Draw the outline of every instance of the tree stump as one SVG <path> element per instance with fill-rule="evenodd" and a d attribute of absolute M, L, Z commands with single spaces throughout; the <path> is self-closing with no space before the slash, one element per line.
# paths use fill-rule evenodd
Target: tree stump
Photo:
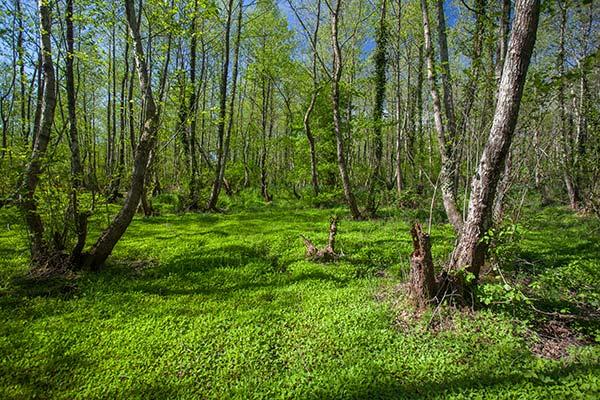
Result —
<path fill-rule="evenodd" d="M 436 295 L 436 283 L 432 259 L 430 238 L 428 234 L 424 233 L 420 224 L 416 222 L 411 229 L 411 233 L 413 240 L 413 252 L 410 259 L 411 270 L 410 271 L 408 291 L 410 297 L 417 307 L 421 309 L 426 307 Z"/>
<path fill-rule="evenodd" d="M 324 262 L 336 261 L 341 256 L 335 252 L 335 239 L 337 232 L 337 217 L 332 217 L 330 223 L 328 242 L 324 248 L 319 250 L 313 243 L 310 239 L 306 238 L 304 235 L 300 235 L 303 240 L 306 247 L 306 258 L 313 261 Z"/>

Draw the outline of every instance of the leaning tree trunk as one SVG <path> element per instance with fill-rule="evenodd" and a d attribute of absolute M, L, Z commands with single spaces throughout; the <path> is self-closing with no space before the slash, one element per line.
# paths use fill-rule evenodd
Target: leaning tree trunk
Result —
<path fill-rule="evenodd" d="M 139 25 L 135 15 L 133 0 L 125 0 L 126 18 L 132 39 L 136 64 L 138 72 L 140 87 L 146 110 L 142 134 L 137 145 L 130 187 L 125 199 L 124 205 L 108 227 L 101 235 L 93 246 L 85 260 L 85 267 L 96 268 L 102 265 L 126 230 L 132 220 L 140 200 L 144 185 L 144 180 L 149 156 L 156 140 L 158 124 L 158 118 L 157 107 L 154 100 L 142 43 L 139 30 Z"/>
<path fill-rule="evenodd" d="M 494 201 L 498 184 L 511 143 L 518 116 L 523 89 L 530 60 L 536 37 L 540 0 L 517 0 L 515 17 L 500 84 L 494 118 L 489 137 L 478 166 L 477 172 L 473 178 L 467 219 L 448 266 L 449 276 L 461 277 L 466 274 L 455 274 L 459 270 L 464 269 L 478 277 L 480 269 L 484 262 L 487 246 L 481 240 L 490 226 Z M 459 290 L 465 287 L 464 279 L 456 281 Z"/>
<path fill-rule="evenodd" d="M 438 143 L 440 150 L 441 160 L 440 183 L 443 203 L 449 220 L 458 233 L 462 227 L 463 223 L 461 214 L 458 208 L 455 196 L 455 181 L 454 177 L 456 166 L 454 161 L 453 152 L 454 145 L 453 128 L 450 128 L 448 133 L 443 121 L 441 101 L 437 85 L 436 68 L 434 64 L 434 58 L 427 4 L 427 0 L 421 0 L 421 6 L 423 22 L 423 29 L 425 41 L 425 53 L 427 65 L 427 73 L 433 105 L 434 122 L 438 136 Z M 444 90 L 446 100 L 451 104 L 449 97 L 449 90 Z"/>
<path fill-rule="evenodd" d="M 26 169 L 23 184 L 23 198 L 22 205 L 31 241 L 31 251 L 33 264 L 46 260 L 48 248 L 44 241 L 44 229 L 42 220 L 37 210 L 37 202 L 35 194 L 40 177 L 42 165 L 50 138 L 53 123 L 56 104 L 56 87 L 54 66 L 52 61 L 51 38 L 51 8 L 47 1 L 39 0 L 39 8 L 42 68 L 43 76 L 42 87 L 38 89 L 41 94 L 41 106 L 40 110 L 39 123 L 35 125 L 35 134 L 33 150 L 30 161 Z"/>

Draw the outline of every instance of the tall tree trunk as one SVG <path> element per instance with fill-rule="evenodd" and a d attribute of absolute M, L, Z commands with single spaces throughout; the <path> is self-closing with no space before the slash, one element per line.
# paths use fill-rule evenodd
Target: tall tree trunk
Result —
<path fill-rule="evenodd" d="M 85 243 L 87 232 L 87 224 L 86 220 L 87 216 L 79 213 L 78 191 L 83 185 L 83 172 L 79 144 L 79 136 L 77 126 L 75 83 L 74 78 L 74 39 L 73 16 L 73 0 L 66 0 L 66 39 L 67 51 L 65 65 L 66 85 L 68 109 L 69 129 L 71 157 L 71 179 L 72 183 L 71 194 L 71 207 L 74 224 L 77 237 L 77 241 L 72 253 L 72 258 L 74 262 L 78 262 Z"/>
<path fill-rule="evenodd" d="M 97 268 L 103 264 L 108 257 L 119 240 L 125 232 L 135 214 L 143 189 L 146 170 L 149 156 L 156 140 L 158 124 L 157 108 L 154 100 L 142 43 L 139 30 L 139 25 L 136 18 L 133 0 L 125 0 L 126 17 L 132 39 L 136 64 L 138 72 L 140 87 L 146 109 L 144 126 L 141 136 L 137 145 L 130 187 L 123 206 L 109 226 L 101 235 L 93 246 L 86 260 L 85 265 L 92 268 Z"/>
<path fill-rule="evenodd" d="M 492 211 L 498 183 L 501 176 L 510 147 L 517 121 L 522 93 L 531 56 L 535 42 L 538 23 L 540 0 L 517 0 L 515 17 L 500 84 L 493 123 L 476 173 L 472 180 L 471 194 L 467 219 L 448 266 L 449 270 L 457 271 L 464 268 L 478 277 L 480 269 L 483 264 L 487 248 L 482 239 L 491 223 Z M 464 287 L 464 280 L 458 287 Z M 453 274 L 458 277 L 465 274 Z"/>
<path fill-rule="evenodd" d="M 560 29 L 559 50 L 557 60 L 557 68 L 559 76 L 558 98 L 559 106 L 559 120 L 561 144 L 564 182 L 566 187 L 570 206 L 573 210 L 578 210 L 580 206 L 580 192 L 575 175 L 574 158 L 575 159 L 572 130 L 572 120 L 567 109 L 565 87 L 565 63 L 566 59 L 565 48 L 565 38 L 566 34 L 568 13 L 566 0 L 559 1 L 560 15 Z"/>
<path fill-rule="evenodd" d="M 429 28 L 429 13 L 427 9 L 427 0 L 421 0 L 421 11 L 423 15 L 423 35 L 425 38 L 425 57 L 427 61 L 427 77 L 429 81 L 431 96 L 433 103 L 433 116 L 438 136 L 438 144 L 440 149 L 441 161 L 440 182 L 442 197 L 448 218 L 456 231 L 459 232 L 463 224 L 462 217 L 456 203 L 455 191 L 455 182 L 454 178 L 455 168 L 453 153 L 454 146 L 452 132 L 456 132 L 450 128 L 448 133 L 443 121 L 442 112 L 442 106 L 438 90 L 437 83 L 436 70 L 434 60 L 433 48 L 431 42 L 431 31 Z M 447 102 L 446 107 L 447 114 L 451 103 L 450 90 L 444 90 L 444 98 Z M 446 76 L 446 80 L 450 79 Z M 450 126 L 450 120 L 448 120 Z"/>
<path fill-rule="evenodd" d="M 36 189 L 39 182 L 42 167 L 51 134 L 56 104 L 56 90 L 55 73 L 52 58 L 51 40 L 52 16 L 50 5 L 44 0 L 39 0 L 40 35 L 41 43 L 42 86 L 38 89 L 42 98 L 40 110 L 39 124 L 35 124 L 35 136 L 32 154 L 24 175 L 22 205 L 31 241 L 31 254 L 33 263 L 43 262 L 47 257 L 48 248 L 44 240 L 44 228 L 42 220 L 37 210 L 37 200 L 35 196 Z"/>
<path fill-rule="evenodd" d="M 261 111 L 262 143 L 259 159 L 259 163 L 261 179 L 261 193 L 264 201 L 268 203 L 272 201 L 272 197 L 268 191 L 268 178 L 266 162 L 267 160 L 267 152 L 268 140 L 271 136 L 270 132 L 272 124 L 270 126 L 268 113 L 270 108 L 272 84 L 269 78 L 263 76 L 262 83 L 262 107 Z"/>
<path fill-rule="evenodd" d="M 234 107 L 236 95 L 239 58 L 239 51 L 241 36 L 241 31 L 243 11 L 243 2 L 240 1 L 237 19 L 237 27 L 233 58 L 233 63 L 232 80 L 230 102 L 228 110 L 227 125 L 225 136 L 220 154 L 221 161 L 217 160 L 217 166 L 215 172 L 215 178 L 210 198 L 207 205 L 207 209 L 212 210 L 216 209 L 218 199 L 223 183 L 226 164 L 229 152 L 229 147 L 232 129 L 233 125 Z M 227 96 L 227 66 L 224 64 L 225 92 L 220 94 Z M 229 34 L 230 26 L 226 27 L 226 51 L 229 52 Z M 231 16 L 234 1 L 230 0 L 229 4 L 230 8 L 228 12 L 228 25 L 230 25 Z M 229 64 L 229 55 L 227 54 L 224 62 Z M 222 100 L 220 104 L 226 104 Z M 224 119 L 226 113 L 222 113 Z"/>
<path fill-rule="evenodd" d="M 311 38 L 312 56 L 312 72 L 313 88 L 310 101 L 303 118 L 303 123 L 305 132 L 309 145 L 311 168 L 311 182 L 315 196 L 319 196 L 319 184 L 317 163 L 315 139 L 311 127 L 311 116 L 314 110 L 319 91 L 317 66 L 318 54 L 317 44 L 320 25 L 321 13 L 321 0 L 317 0 L 317 9 L 315 27 Z"/>
<path fill-rule="evenodd" d="M 227 97 L 228 77 L 230 53 L 230 38 L 231 24 L 233 9 L 233 0 L 228 0 L 226 24 L 225 26 L 224 45 L 223 60 L 221 72 L 219 106 L 219 117 L 217 127 L 218 142 L 217 153 L 217 161 L 215 167 L 215 177 L 210 197 L 205 207 L 209 210 L 215 210 L 222 184 L 222 179 L 219 178 L 221 171 L 225 164 L 225 137 L 227 110 Z"/>
<path fill-rule="evenodd" d="M 399 197 L 402 194 L 403 188 L 402 157 L 402 147 L 404 127 L 402 121 L 402 109 L 401 105 L 402 101 L 401 87 L 400 52 L 401 49 L 400 40 L 398 40 L 396 48 L 395 60 L 396 84 L 396 135 L 395 158 L 395 185 Z M 408 102 L 411 101 L 410 90 L 410 65 L 407 68 L 407 104 L 405 112 L 405 117 L 404 121 L 408 122 L 409 118 L 413 118 L 409 114 Z M 402 0 L 397 0 L 398 13 L 397 17 L 397 30 L 399 39 L 402 31 Z M 410 159 L 414 161 L 414 154 L 406 154 Z M 409 46 L 406 47 L 408 51 Z"/>
<path fill-rule="evenodd" d="M 371 217 L 374 217 L 376 213 L 376 206 L 375 193 L 377 189 L 381 187 L 382 176 L 381 175 L 381 167 L 383 152 L 382 127 L 383 108 L 385 99 L 386 73 L 386 50 L 387 42 L 386 19 L 386 0 L 382 0 L 380 20 L 376 36 L 376 48 L 374 57 L 375 67 L 375 95 L 373 113 L 374 154 L 374 163 L 369 181 L 368 196 L 366 211 L 370 213 Z"/>
<path fill-rule="evenodd" d="M 346 162 L 346 158 L 344 146 L 344 138 L 341 129 L 340 104 L 340 90 L 339 86 L 342 73 L 342 60 L 341 49 L 338 37 L 338 30 L 339 16 L 342 0 L 337 0 L 335 7 L 331 7 L 331 34 L 333 54 L 332 87 L 333 126 L 336 139 L 337 161 L 343 186 L 345 196 L 353 219 L 358 220 L 362 217 L 357 205 L 356 200 L 351 185 Z"/>
<path fill-rule="evenodd" d="M 128 35 L 126 31 L 125 43 L 124 62 L 123 77 L 121 81 L 119 109 L 119 140 L 118 161 L 116 177 L 111 182 L 111 187 L 107 201 L 113 202 L 120 197 L 120 188 L 125 172 L 125 139 L 127 126 L 126 117 L 126 88 L 129 78 L 129 46 Z"/>
<path fill-rule="evenodd" d="M 190 118 L 189 133 L 186 134 L 185 124 L 182 132 L 186 140 L 188 146 L 187 152 L 190 164 L 189 203 L 188 209 L 196 211 L 199 207 L 199 178 L 197 144 L 197 100 L 196 75 L 197 53 L 197 37 L 196 26 L 198 9 L 197 6 L 197 0 L 194 1 L 194 15 L 192 21 L 192 33 L 190 41 L 190 89 L 189 103 L 185 113 L 186 117 L 184 121 Z M 182 100 L 184 102 L 182 106 L 185 108 L 185 96 Z M 204 66 L 202 66 L 202 75 Z M 202 81 L 205 78 L 201 77 Z"/>
<path fill-rule="evenodd" d="M 21 0 L 15 0 L 15 11 L 17 15 L 18 24 L 17 41 L 17 51 L 18 59 L 17 63 L 19 68 L 19 78 L 20 100 L 21 133 L 24 143 L 27 143 L 29 134 L 29 120 L 26 109 L 27 104 L 25 86 L 26 82 L 25 65 L 24 57 L 23 36 L 24 31 L 22 10 L 21 5 Z"/>

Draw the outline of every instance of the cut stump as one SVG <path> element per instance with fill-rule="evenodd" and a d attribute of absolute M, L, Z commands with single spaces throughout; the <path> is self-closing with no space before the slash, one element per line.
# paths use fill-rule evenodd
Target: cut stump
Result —
<path fill-rule="evenodd" d="M 430 236 L 423 231 L 421 225 L 417 222 L 412 226 L 411 233 L 413 240 L 413 252 L 410 259 L 411 270 L 410 271 L 408 291 L 410 299 L 415 303 L 417 308 L 424 308 L 431 303 L 436 294 L 437 285 L 435 279 L 434 270 L 431 252 Z"/>

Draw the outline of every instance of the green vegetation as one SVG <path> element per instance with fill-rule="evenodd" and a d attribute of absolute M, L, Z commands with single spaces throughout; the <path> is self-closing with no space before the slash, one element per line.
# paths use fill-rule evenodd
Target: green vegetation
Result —
<path fill-rule="evenodd" d="M 28 279 L 28 246 L 21 218 L 14 208 L 1 208 L 0 254 L 2 275 L 0 293 L 0 398 L 296 398 L 300 399 L 353 398 L 596 398 L 600 392 L 600 360 L 598 319 L 568 325 L 583 346 L 569 347 L 569 355 L 558 360 L 535 356 L 536 327 L 552 318 L 532 309 L 574 314 L 588 307 L 598 309 L 600 280 L 600 224 L 557 207 L 529 213 L 509 239 L 495 239 L 494 253 L 506 282 L 493 272 L 485 273 L 481 299 L 493 299 L 476 313 L 445 310 L 429 311 L 418 320 L 411 319 L 398 285 L 406 276 L 411 248 L 409 224 L 417 216 L 414 211 L 383 210 L 384 219 L 358 222 L 341 219 L 336 247 L 346 255 L 338 263 L 320 264 L 305 261 L 300 232 L 321 245 L 326 240 L 328 217 L 341 209 L 299 210 L 287 205 L 231 207 L 229 214 L 177 214 L 173 199 L 164 196 L 155 200 L 163 215 L 149 219 L 136 218 L 102 271 L 40 282 Z M 453 234 L 450 225 L 434 225 L 432 235 L 434 259 L 441 263 L 453 248 Z M 99 231 L 107 216 L 94 216 L 91 231 Z"/>

